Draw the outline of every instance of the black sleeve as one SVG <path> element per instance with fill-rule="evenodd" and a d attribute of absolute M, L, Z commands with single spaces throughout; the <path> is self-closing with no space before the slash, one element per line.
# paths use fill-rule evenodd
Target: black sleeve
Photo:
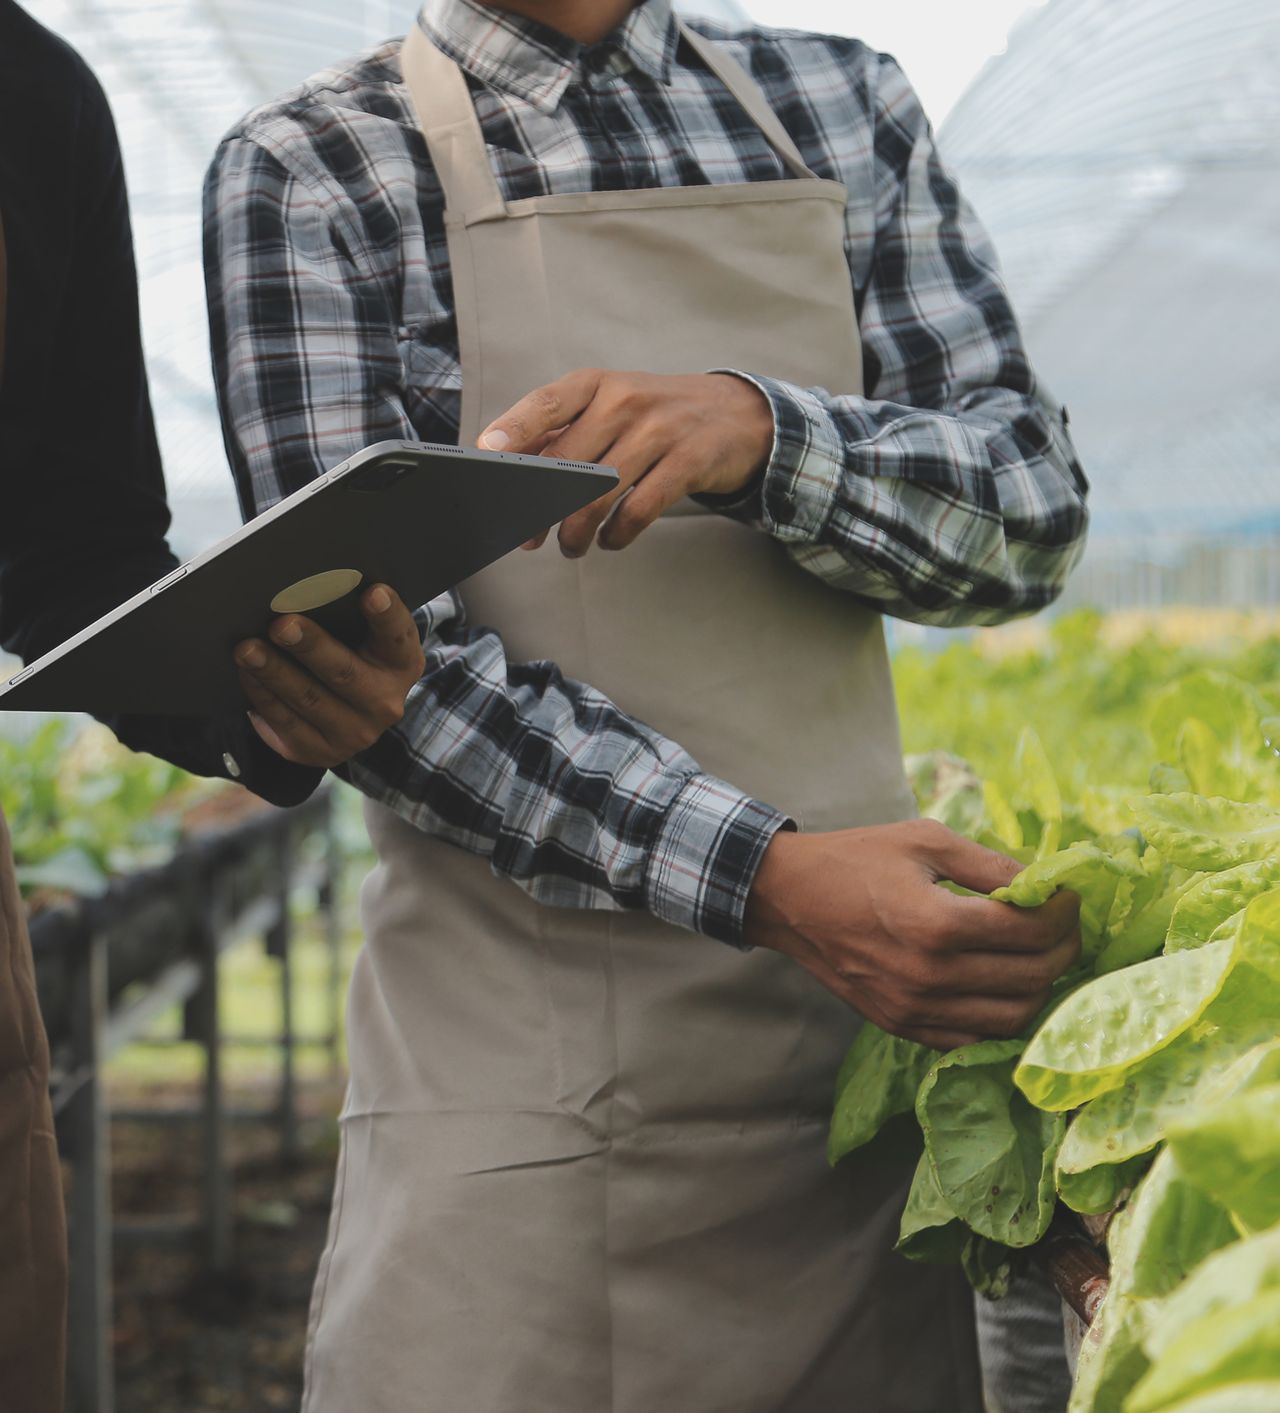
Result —
<path fill-rule="evenodd" d="M 72 190 L 71 203 L 49 191 L 53 215 L 52 247 L 63 252 L 64 276 L 59 282 L 37 281 L 47 308 L 22 310 L 11 297 L 5 397 L 0 402 L 0 434 L 4 451 L 3 517 L 0 532 L 0 631 L 6 648 L 31 661 L 169 571 L 177 562 L 165 539 L 170 519 L 147 386 L 140 335 L 136 275 L 122 161 L 112 117 L 101 88 L 83 63 L 75 64 L 79 93 L 49 93 L 49 102 L 77 105 L 76 122 L 68 127 L 72 152 L 47 154 L 43 172 L 31 167 L 33 191 L 5 192 L 6 227 L 44 197 L 49 163 Z M 106 720 L 126 746 L 160 756 L 202 776 L 227 776 L 229 754 L 244 785 L 276 804 L 296 803 L 311 794 L 324 772 L 286 762 L 259 741 L 242 712 L 208 719 L 124 717 Z M 9 280 L 14 295 L 24 287 L 11 242 Z M 30 355 L 23 379 L 10 376 L 29 345 Z M 29 242 L 26 250 L 40 260 L 39 247 Z M 44 363 L 44 376 L 33 383 L 31 376 Z"/>

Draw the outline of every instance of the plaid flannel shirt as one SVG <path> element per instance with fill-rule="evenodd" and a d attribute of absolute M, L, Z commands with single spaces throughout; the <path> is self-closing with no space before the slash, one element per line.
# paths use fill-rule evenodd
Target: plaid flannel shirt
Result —
<path fill-rule="evenodd" d="M 736 33 L 698 22 L 753 74 L 812 169 L 849 187 L 846 250 L 864 344 L 866 396 L 751 377 L 771 402 L 777 436 L 764 476 L 748 495 L 718 507 L 778 539 L 805 569 L 892 615 L 935 624 L 988 623 L 1039 608 L 1054 598 L 1083 546 L 1086 487 L 1057 409 L 1037 387 L 986 236 L 938 157 L 920 104 L 894 61 L 851 39 L 758 28 Z M 244 513 L 260 512 L 366 444 L 391 437 L 457 443 L 461 378 L 441 192 L 402 81 L 397 43 L 387 43 L 247 116 L 220 144 L 206 183 L 206 259 L 214 358 L 227 443 Z M 456 593 L 418 610 L 428 662 L 400 724 L 346 768 L 358 788 L 429 833 L 490 858 L 493 869 L 545 903 L 588 908 L 645 908 L 664 920 L 739 943 L 747 893 L 760 858 L 785 815 L 702 772 L 688 754 L 549 662 L 509 662 L 498 634 L 469 626 Z M 679 43 L 669 0 L 644 0 L 607 41 L 587 49 L 534 22 L 466 0 L 427 0 L 417 22 L 466 72 L 500 186 L 508 201 L 553 193 L 779 179 L 787 175 L 774 151 L 722 87 Z"/>

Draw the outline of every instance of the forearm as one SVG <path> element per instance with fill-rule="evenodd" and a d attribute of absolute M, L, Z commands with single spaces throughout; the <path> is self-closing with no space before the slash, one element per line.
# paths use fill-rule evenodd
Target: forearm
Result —
<path fill-rule="evenodd" d="M 563 907 L 640 910 L 730 943 L 741 944 L 747 893 L 763 853 L 786 817 L 703 772 L 680 747 L 627 716 L 598 691 L 565 677 L 550 663 L 509 664 L 496 633 L 462 628 L 443 599 L 423 611 L 428 669 L 408 700 L 404 721 L 348 765 L 348 777 L 362 792 L 393 809 L 425 832 L 489 859 L 495 873 L 511 880 L 540 902 Z"/>

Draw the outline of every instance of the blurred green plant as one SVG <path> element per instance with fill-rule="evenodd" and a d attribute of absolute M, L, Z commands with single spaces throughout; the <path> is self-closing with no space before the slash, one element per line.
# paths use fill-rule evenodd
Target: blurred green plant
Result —
<path fill-rule="evenodd" d="M 197 780 L 164 761 L 126 751 L 105 726 L 84 726 L 72 719 L 52 717 L 23 738 L 0 736 L 0 800 L 11 831 L 19 885 L 25 894 L 46 890 L 92 896 L 103 893 L 112 875 L 161 862 L 169 856 L 179 835 L 183 810 L 216 785 Z"/>

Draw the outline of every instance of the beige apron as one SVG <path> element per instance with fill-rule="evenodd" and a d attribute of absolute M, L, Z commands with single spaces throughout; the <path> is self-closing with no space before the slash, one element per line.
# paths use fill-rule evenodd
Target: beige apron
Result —
<path fill-rule="evenodd" d="M 955 1274 L 912 1266 L 890 1252 L 908 1175 L 898 1166 L 826 1166 L 823 1149 L 834 1075 L 858 1021 L 798 966 L 764 950 L 745 954 L 639 914 L 541 907 L 479 859 L 422 834 L 383 807 L 366 811 L 380 860 L 362 894 L 367 943 L 356 964 L 350 997 L 350 1083 L 332 1228 L 313 1303 L 308 1364 L 309 1413 L 422 1410 L 426 1413 L 969 1413 L 980 1408 L 968 1294 Z M 416 30 L 402 49 L 406 76 L 444 192 L 463 367 L 462 444 L 530 389 L 581 365 L 675 373 L 729 366 L 847 391 L 861 388 L 860 346 L 843 243 L 845 188 L 814 177 L 746 74 L 705 39 L 682 35 L 757 122 L 794 175 L 776 182 L 556 196 L 503 203 L 461 72 Z M 685 502 L 623 552 L 566 561 L 553 548 L 512 555 L 462 588 L 472 621 L 499 628 L 510 660 L 549 659 L 688 749 L 704 769 L 824 830 L 910 816 L 880 619 L 796 568 L 767 536 Z"/>

